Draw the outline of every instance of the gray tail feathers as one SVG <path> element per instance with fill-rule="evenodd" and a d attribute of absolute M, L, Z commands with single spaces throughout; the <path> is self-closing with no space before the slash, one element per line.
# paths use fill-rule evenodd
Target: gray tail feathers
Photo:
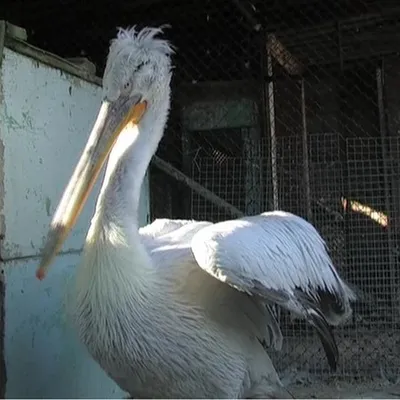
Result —
<path fill-rule="evenodd" d="M 339 354 L 338 348 L 330 325 L 338 325 L 344 322 L 351 312 L 350 299 L 355 298 L 350 288 L 346 286 L 344 290 L 346 292 L 344 296 L 341 290 L 340 293 L 328 291 L 325 287 L 306 292 L 300 288 L 296 288 L 293 294 L 291 295 L 282 291 L 270 290 L 262 294 L 272 303 L 277 304 L 296 314 L 298 316 L 307 320 L 316 329 L 327 357 L 329 365 L 333 371 L 336 371 Z M 273 316 L 272 312 L 269 313 Z"/>
<path fill-rule="evenodd" d="M 353 299 L 353 292 L 346 286 L 342 286 L 344 291 L 350 290 L 346 294 L 342 296 L 341 293 L 335 292 L 330 292 L 324 289 L 318 289 L 314 295 L 314 299 L 312 299 L 312 296 L 308 296 L 308 300 L 310 304 L 313 302 L 317 308 L 321 311 L 326 319 L 330 325 L 336 326 L 342 324 L 349 318 L 352 313 L 352 309 L 350 303 Z"/>
<path fill-rule="evenodd" d="M 339 354 L 338 348 L 330 325 L 338 325 L 345 322 L 351 313 L 350 301 L 355 297 L 350 288 L 345 285 L 343 290 L 347 293 L 330 292 L 325 289 L 318 289 L 312 293 L 306 293 L 300 289 L 296 290 L 296 297 L 303 309 L 303 313 L 310 324 L 315 327 L 322 344 L 328 360 L 329 365 L 333 371 L 336 371 Z"/>
<path fill-rule="evenodd" d="M 320 339 L 326 355 L 330 368 L 335 372 L 337 368 L 337 364 L 339 357 L 339 352 L 333 332 L 327 321 L 323 315 L 318 311 L 314 309 L 307 309 L 307 319 L 310 324 L 314 326 Z"/>

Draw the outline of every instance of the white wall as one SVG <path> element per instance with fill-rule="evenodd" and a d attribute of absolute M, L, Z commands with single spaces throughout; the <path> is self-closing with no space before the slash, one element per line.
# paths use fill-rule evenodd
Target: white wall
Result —
<path fill-rule="evenodd" d="M 105 375 L 78 342 L 66 323 L 63 305 L 65 284 L 80 256 L 76 253 L 81 249 L 93 210 L 99 187 L 98 182 L 74 230 L 54 264 L 47 278 L 42 282 L 36 281 L 35 274 L 40 250 L 43 245 L 52 213 L 79 157 L 97 113 L 101 98 L 101 88 L 30 58 L 5 48 L 0 77 L 0 150 L 0 231 L 6 235 L 1 248 L 1 256 L 6 259 L 5 268 L 6 295 L 5 300 L 5 357 L 7 372 L 6 397 L 11 398 L 35 398 L 120 397 L 124 395 Z M 142 224 L 146 222 L 149 208 L 147 182 L 142 189 L 141 210 L 140 215 Z"/>

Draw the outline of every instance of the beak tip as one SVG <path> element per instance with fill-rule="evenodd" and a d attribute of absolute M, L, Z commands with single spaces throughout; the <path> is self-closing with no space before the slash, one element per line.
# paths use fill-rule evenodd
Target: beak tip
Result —
<path fill-rule="evenodd" d="M 48 259 L 46 257 L 42 257 L 41 261 L 39 265 L 36 270 L 36 278 L 41 281 L 47 276 L 48 268 L 50 263 Z"/>
<path fill-rule="evenodd" d="M 41 281 L 45 278 L 46 274 L 45 270 L 41 267 L 39 267 L 36 272 L 36 278 Z"/>
<path fill-rule="evenodd" d="M 58 253 L 61 247 L 65 237 L 68 232 L 64 225 L 57 224 L 52 226 L 49 231 L 46 243 L 43 250 L 41 260 L 39 265 L 36 271 L 36 278 L 42 281 L 46 276 L 50 266 L 52 262 Z"/>

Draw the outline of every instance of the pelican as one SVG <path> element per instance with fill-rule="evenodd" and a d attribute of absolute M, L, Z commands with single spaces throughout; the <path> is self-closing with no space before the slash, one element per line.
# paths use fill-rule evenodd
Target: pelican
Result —
<path fill-rule="evenodd" d="M 53 216 L 37 274 L 38 279 L 44 278 L 52 261 L 74 225 L 107 158 L 107 167 L 76 275 L 73 299 L 69 305 L 78 335 L 92 356 L 112 379 L 133 398 L 292 398 L 283 386 L 263 344 L 279 349 L 282 343 L 282 334 L 273 308 L 279 306 L 310 322 L 318 331 L 328 353 L 336 361 L 337 349 L 330 327 L 346 320 L 351 313 L 351 301 L 355 299 L 354 293 L 335 270 L 323 240 L 314 227 L 303 219 L 290 213 L 278 211 L 217 223 L 186 220 L 159 219 L 140 229 L 138 225 L 138 208 L 141 185 L 150 162 L 163 135 L 170 107 L 171 58 L 174 51 L 170 43 L 161 37 L 163 28 L 119 29 L 116 39 L 111 40 L 103 81 L 103 100 L 88 141 Z"/>

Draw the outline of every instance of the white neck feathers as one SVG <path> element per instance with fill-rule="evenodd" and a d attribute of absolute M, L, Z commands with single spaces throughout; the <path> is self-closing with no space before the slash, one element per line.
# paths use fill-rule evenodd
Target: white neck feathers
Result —
<path fill-rule="evenodd" d="M 114 288 L 118 296 L 125 284 L 145 287 L 147 280 L 152 281 L 152 261 L 141 241 L 138 229 L 138 210 L 141 187 L 147 168 L 163 134 L 169 108 L 169 89 L 163 96 L 158 96 L 158 101 L 150 104 L 139 126 L 129 126 L 120 135 L 109 157 L 107 168 L 97 203 L 96 208 L 86 240 L 81 267 L 87 271 L 81 276 L 88 274 L 85 285 L 90 284 L 90 279 L 104 287 L 117 279 L 119 283 Z"/>

